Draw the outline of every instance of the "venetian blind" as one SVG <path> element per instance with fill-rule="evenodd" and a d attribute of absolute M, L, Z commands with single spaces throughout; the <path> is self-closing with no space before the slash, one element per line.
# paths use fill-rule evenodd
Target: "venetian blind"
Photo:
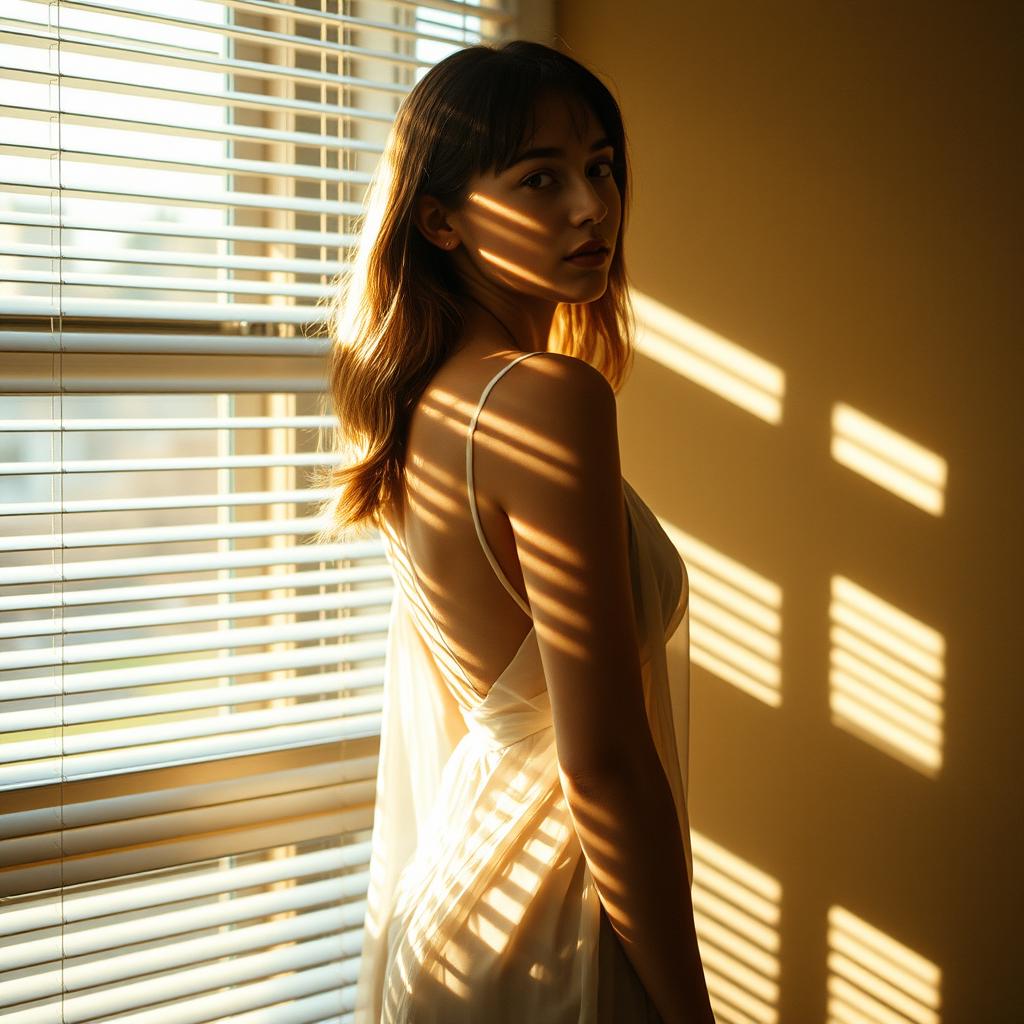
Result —
<path fill-rule="evenodd" d="M 19 1024 L 62 1022 L 341 1021 L 349 1019 L 365 903 L 383 665 L 393 583 L 377 537 L 318 544 L 312 471 L 330 459 L 318 443 L 326 340 L 314 330 L 334 274 L 343 273 L 366 188 L 399 102 L 431 64 L 464 45 L 510 37 L 516 21 L 509 4 L 239 0 L 64 0 L 48 3 L 5 0 L 0 8 L 0 524 L 0 1012 Z"/>

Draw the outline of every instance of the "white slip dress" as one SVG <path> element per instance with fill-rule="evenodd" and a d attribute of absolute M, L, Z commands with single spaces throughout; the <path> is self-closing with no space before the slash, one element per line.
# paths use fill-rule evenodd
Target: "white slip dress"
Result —
<path fill-rule="evenodd" d="M 396 577 L 384 671 L 383 709 L 367 906 L 355 1000 L 355 1024 L 660 1024 L 660 1018 L 606 916 L 571 819 L 559 779 L 551 712 L 535 629 L 531 628 L 514 656 L 482 699 L 454 654 L 429 609 L 403 540 L 385 530 L 386 555 Z M 687 806 L 689 714 L 689 584 L 684 561 L 650 509 L 623 477 L 629 532 L 630 576 L 641 651 L 643 689 L 649 726 L 674 798 L 692 886 L 692 857 Z M 488 394 L 502 376 L 533 351 L 508 362 L 485 387 L 466 435 L 467 496 L 480 543 L 498 578 L 528 616 L 531 609 L 507 579 L 483 535 L 473 487 L 473 433 Z M 667 671 L 666 644 L 681 623 L 684 628 L 671 680 Z"/>

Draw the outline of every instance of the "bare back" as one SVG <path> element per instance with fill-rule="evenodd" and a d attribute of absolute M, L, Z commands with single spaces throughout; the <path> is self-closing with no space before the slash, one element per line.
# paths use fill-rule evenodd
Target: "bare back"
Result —
<path fill-rule="evenodd" d="M 477 693 L 484 695 L 514 657 L 532 628 L 531 618 L 504 587 L 488 560 L 472 518 L 466 475 L 467 435 L 484 390 L 495 375 L 524 353 L 473 339 L 454 352 L 430 382 L 413 411 L 407 441 L 402 507 L 391 524 L 397 535 L 404 538 L 408 556 L 435 619 Z M 479 420 L 489 427 L 473 432 L 474 490 L 481 531 L 507 580 L 526 603 L 526 592 L 512 528 L 500 502 L 497 477 L 508 473 L 500 448 L 503 426 L 514 437 L 516 410 L 508 388 L 495 387 L 487 399 Z"/>

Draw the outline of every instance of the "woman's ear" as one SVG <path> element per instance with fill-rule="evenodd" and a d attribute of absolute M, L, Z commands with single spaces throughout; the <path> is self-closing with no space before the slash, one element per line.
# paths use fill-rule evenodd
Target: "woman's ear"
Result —
<path fill-rule="evenodd" d="M 449 223 L 447 211 L 436 197 L 422 194 L 417 200 L 414 221 L 417 228 L 428 242 L 444 250 L 450 250 L 459 244 L 459 238 L 453 226 Z"/>

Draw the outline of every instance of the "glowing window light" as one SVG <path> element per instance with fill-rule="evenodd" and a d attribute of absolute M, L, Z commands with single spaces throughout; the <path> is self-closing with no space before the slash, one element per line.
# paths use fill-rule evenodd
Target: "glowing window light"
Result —
<path fill-rule="evenodd" d="M 833 723 L 933 777 L 942 765 L 945 642 L 941 634 L 843 577 L 833 577 L 830 611 L 830 705 Z"/>
<path fill-rule="evenodd" d="M 773 425 L 781 422 L 786 377 L 780 368 L 641 292 L 632 289 L 631 296 L 637 319 L 637 350 L 675 372 Z"/>
<path fill-rule="evenodd" d="M 827 1024 L 940 1024 L 940 994 L 941 972 L 938 966 L 840 906 L 832 906 L 828 916 L 828 991 Z"/>
<path fill-rule="evenodd" d="M 913 505 L 937 517 L 944 513 L 944 497 L 947 479 L 947 461 L 933 452 L 847 405 L 838 402 L 833 408 L 831 454 L 836 461 Z"/>
<path fill-rule="evenodd" d="M 779 586 L 664 520 L 659 521 L 685 561 L 690 585 L 690 660 L 745 693 L 772 707 L 781 706 L 781 614 L 782 592 Z"/>
<path fill-rule="evenodd" d="M 776 879 L 691 828 L 691 840 L 694 857 L 694 879 L 691 891 L 699 949 L 715 1017 L 720 1024 L 776 1024 L 779 1018 L 781 885 Z"/>

